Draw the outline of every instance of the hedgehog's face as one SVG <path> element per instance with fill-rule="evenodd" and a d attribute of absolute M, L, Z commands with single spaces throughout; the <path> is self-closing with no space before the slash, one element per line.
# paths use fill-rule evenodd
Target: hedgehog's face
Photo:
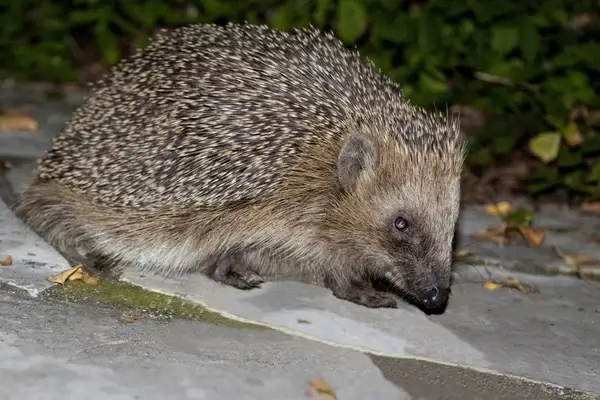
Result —
<path fill-rule="evenodd" d="M 371 263 L 366 264 L 373 274 L 384 279 L 404 295 L 427 309 L 436 309 L 445 307 L 450 292 L 452 256 L 452 247 L 459 206 L 459 178 L 423 177 L 419 180 L 406 180 L 385 186 L 378 186 L 376 195 L 371 198 L 370 207 L 363 212 L 365 229 L 371 232 L 361 244 L 365 252 L 370 254 Z M 439 185 L 443 181 L 445 185 Z"/>
<path fill-rule="evenodd" d="M 371 145 L 363 138 L 352 144 L 354 151 L 343 147 L 338 164 L 340 181 L 346 189 L 346 198 L 341 207 L 346 210 L 340 212 L 347 219 L 352 219 L 352 228 L 358 233 L 352 236 L 355 248 L 360 254 L 365 273 L 392 285 L 397 292 L 426 309 L 435 310 L 444 308 L 450 292 L 453 237 L 459 212 L 460 192 L 460 176 L 453 168 L 440 167 L 442 161 L 431 157 L 416 163 L 407 163 L 405 154 L 396 146 L 387 146 L 382 153 L 378 148 L 383 144 Z M 344 154 L 357 156 L 351 161 L 343 161 Z M 354 161 L 361 167 L 350 167 Z M 354 168 L 354 175 L 347 173 Z"/>

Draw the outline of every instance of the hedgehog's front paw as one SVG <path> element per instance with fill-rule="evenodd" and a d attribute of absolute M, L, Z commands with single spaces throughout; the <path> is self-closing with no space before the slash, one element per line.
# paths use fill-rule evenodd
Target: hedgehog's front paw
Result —
<path fill-rule="evenodd" d="M 348 301 L 370 308 L 397 308 L 397 301 L 393 294 L 375 290 L 370 284 L 364 283 L 354 283 L 350 285 L 346 285 L 330 284 L 328 285 L 335 297 Z"/>
<path fill-rule="evenodd" d="M 259 287 L 264 281 L 262 277 L 250 269 L 248 265 L 245 264 L 241 258 L 229 256 L 219 259 L 215 264 L 211 276 L 214 280 L 220 283 L 244 290 L 252 289 Z"/>

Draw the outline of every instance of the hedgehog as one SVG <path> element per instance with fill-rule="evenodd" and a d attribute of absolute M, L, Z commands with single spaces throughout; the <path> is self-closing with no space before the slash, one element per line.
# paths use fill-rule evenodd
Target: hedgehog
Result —
<path fill-rule="evenodd" d="M 446 306 L 451 288 L 452 246 L 460 201 L 460 177 L 466 152 L 457 117 L 411 104 L 400 87 L 357 50 L 347 48 L 333 33 L 311 27 L 286 31 L 246 23 L 210 24 L 198 23 L 156 32 L 147 46 L 120 60 L 92 89 L 39 161 L 33 182 L 19 201 L 15 211 L 28 225 L 68 259 L 119 272 L 128 267 L 168 277 L 200 272 L 220 284 L 243 290 L 258 288 L 268 281 L 298 281 L 327 288 L 337 298 L 371 308 L 397 307 L 402 298 L 428 311 Z"/>

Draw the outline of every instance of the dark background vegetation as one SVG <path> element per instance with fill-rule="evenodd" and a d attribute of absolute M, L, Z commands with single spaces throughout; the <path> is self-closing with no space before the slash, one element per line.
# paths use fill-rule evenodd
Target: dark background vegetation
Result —
<path fill-rule="evenodd" d="M 411 1 L 389 0 L 168 0 L 35 0 L 0 0 L 0 73 L 3 78 L 65 82 L 82 82 L 95 79 L 108 67 L 146 42 L 157 27 L 172 27 L 193 22 L 239 22 L 264 23 L 283 30 L 310 25 L 335 32 L 350 48 L 355 46 L 402 86 L 416 104 L 459 112 L 470 141 L 470 150 L 465 177 L 467 197 L 487 196 L 491 192 L 510 191 L 578 201 L 600 198 L 600 79 L 600 2 L 589 0 L 540 0 L 518 1 L 486 0 L 433 0 Z"/>

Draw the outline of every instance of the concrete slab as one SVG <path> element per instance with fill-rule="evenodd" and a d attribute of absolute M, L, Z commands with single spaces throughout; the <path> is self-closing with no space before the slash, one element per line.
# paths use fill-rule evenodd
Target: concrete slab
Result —
<path fill-rule="evenodd" d="M 600 285 L 570 278 L 557 278 L 526 276 L 520 278 L 527 282 L 537 284 L 541 293 L 528 295 L 507 290 L 489 291 L 475 280 L 484 268 L 474 271 L 463 268 L 459 277 L 459 287 L 455 288 L 451 303 L 445 314 L 440 316 L 428 316 L 406 305 L 398 309 L 368 309 L 337 299 L 325 289 L 297 283 L 268 283 L 261 290 L 240 291 L 214 283 L 201 276 L 191 276 L 176 281 L 153 276 L 145 276 L 133 271 L 126 271 L 123 279 L 156 291 L 178 295 L 199 303 L 230 318 L 261 323 L 279 330 L 326 343 L 392 357 L 433 360 L 451 365 L 463 365 L 481 370 L 511 374 L 600 393 Z"/>
<path fill-rule="evenodd" d="M 128 325 L 118 322 L 119 313 L 89 304 L 61 303 L 47 303 L 0 290 L 0 398 L 7 400 L 106 400 L 150 400 L 179 399 L 183 400 L 276 399 L 305 400 L 309 380 L 320 376 L 332 387 L 340 399 L 354 400 L 373 399 L 405 400 L 411 398 L 404 390 L 387 380 L 367 355 L 317 343 L 272 331 L 257 332 L 216 326 L 185 320 L 159 321 L 145 318 Z"/>
<path fill-rule="evenodd" d="M 90 399 L 162 399 L 166 398 L 226 400 L 233 399 L 304 399 L 309 380 L 320 377 L 330 385 L 340 400 L 384 399 L 447 400 L 455 399 L 492 400 L 592 400 L 600 397 L 565 388 L 542 384 L 522 379 L 476 372 L 468 368 L 456 368 L 430 362 L 368 355 L 272 331 L 241 330 L 180 319 L 156 319 L 146 315 L 129 324 L 117 322 L 122 311 L 90 302 L 67 300 L 50 302 L 43 296 L 37 299 L 25 296 L 12 289 L 0 286 L 0 398 L 8 400 L 35 399 L 51 400 Z"/>

